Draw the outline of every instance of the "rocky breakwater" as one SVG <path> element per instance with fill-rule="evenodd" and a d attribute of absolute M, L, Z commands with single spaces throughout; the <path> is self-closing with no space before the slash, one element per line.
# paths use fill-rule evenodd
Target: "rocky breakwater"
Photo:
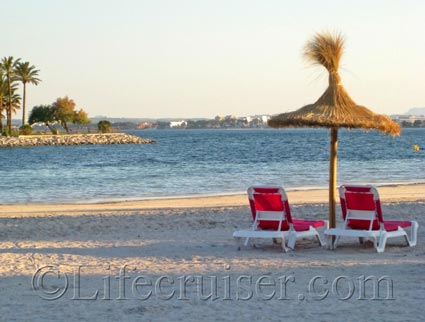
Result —
<path fill-rule="evenodd" d="M 33 146 L 61 146 L 84 145 L 99 145 L 122 144 L 139 144 L 156 143 L 156 141 L 124 133 L 107 133 L 103 134 L 81 134 L 59 135 L 33 135 L 14 137 L 6 137 L 0 136 L 0 147 L 10 147 Z"/>

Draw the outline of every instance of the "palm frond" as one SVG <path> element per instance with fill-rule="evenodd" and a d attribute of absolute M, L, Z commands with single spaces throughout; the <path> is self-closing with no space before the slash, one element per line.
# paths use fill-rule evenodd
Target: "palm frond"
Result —
<path fill-rule="evenodd" d="M 15 80 L 21 81 L 23 83 L 30 83 L 36 85 L 42 81 L 36 76 L 38 76 L 39 70 L 36 69 L 34 65 L 30 65 L 30 63 L 28 62 L 21 63 L 20 61 L 16 66 L 15 71 Z"/>

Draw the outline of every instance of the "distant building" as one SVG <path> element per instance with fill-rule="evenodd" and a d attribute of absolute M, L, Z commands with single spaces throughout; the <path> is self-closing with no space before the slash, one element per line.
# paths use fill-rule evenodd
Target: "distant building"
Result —
<path fill-rule="evenodd" d="M 413 115 L 393 115 L 391 118 L 395 120 L 400 123 L 403 122 L 411 123 L 412 124 L 416 121 L 425 121 L 425 116 Z"/>
<path fill-rule="evenodd" d="M 188 123 L 184 120 L 180 121 L 174 121 L 170 122 L 170 128 L 185 127 L 187 124 Z"/>
<path fill-rule="evenodd" d="M 149 122 L 142 122 L 143 123 L 139 123 L 137 126 L 138 129 L 146 129 L 151 128 L 153 127 L 153 123 Z"/>

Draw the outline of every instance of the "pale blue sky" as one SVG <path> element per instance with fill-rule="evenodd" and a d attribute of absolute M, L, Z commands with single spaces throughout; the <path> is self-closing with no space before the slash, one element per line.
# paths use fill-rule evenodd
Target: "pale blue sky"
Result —
<path fill-rule="evenodd" d="M 293 110 L 316 100 L 327 87 L 327 74 L 319 68 L 310 68 L 301 56 L 303 45 L 316 31 L 337 30 L 346 36 L 346 49 L 341 72 L 343 84 L 355 101 L 379 113 L 392 114 L 406 112 L 410 107 L 425 107 L 425 0 L 372 1 L 310 0 L 293 1 L 275 0 L 50 0 L 1 0 L 2 41 L 0 47 L 0 56 L 13 56 L 27 60 L 40 69 L 41 85 L 28 87 L 28 109 L 35 105 L 52 103 L 57 97 L 67 95 L 88 112 L 89 116 L 102 115 L 113 117 L 211 117 L 230 114 L 236 115 L 273 114 Z"/>

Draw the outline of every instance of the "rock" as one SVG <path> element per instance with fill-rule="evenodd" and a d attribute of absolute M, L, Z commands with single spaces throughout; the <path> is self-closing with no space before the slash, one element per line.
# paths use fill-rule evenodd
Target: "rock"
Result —
<path fill-rule="evenodd" d="M 13 137 L 6 137 L 0 136 L 0 147 L 31 146 L 48 146 L 71 145 L 95 145 L 118 144 L 140 144 L 157 143 L 154 140 L 123 133 L 106 133 L 104 134 L 81 134 L 59 135 L 36 135 Z"/>

